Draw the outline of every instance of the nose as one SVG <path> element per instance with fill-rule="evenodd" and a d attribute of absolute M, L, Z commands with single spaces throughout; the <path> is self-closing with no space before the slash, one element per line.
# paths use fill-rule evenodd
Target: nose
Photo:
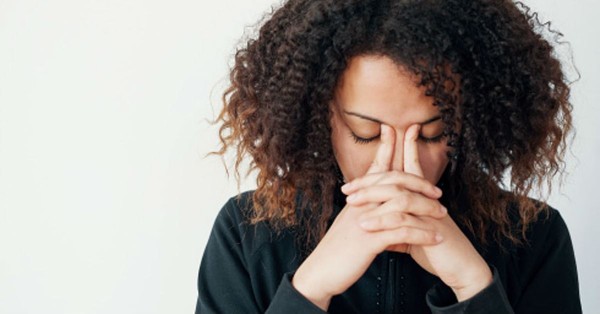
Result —
<path fill-rule="evenodd" d="M 392 170 L 404 171 L 404 160 L 403 162 L 404 156 L 404 144 L 405 130 L 395 130 L 395 138 L 393 154 L 392 159 Z"/>

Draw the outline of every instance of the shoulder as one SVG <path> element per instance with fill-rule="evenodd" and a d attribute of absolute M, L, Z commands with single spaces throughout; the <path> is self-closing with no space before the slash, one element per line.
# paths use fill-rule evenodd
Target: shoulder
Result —
<path fill-rule="evenodd" d="M 549 205 L 545 205 L 544 209 L 537 215 L 536 219 L 529 224 L 524 234 L 518 233 L 521 243 L 517 245 L 513 245 L 510 250 L 511 258 L 522 274 L 535 274 L 540 272 L 540 269 L 552 269 L 556 270 L 560 268 L 564 271 L 568 268 L 575 269 L 574 258 L 574 253 L 570 234 L 567 226 L 559 211 Z M 511 213 L 511 217 L 518 216 L 518 211 L 513 208 Z M 517 223 L 517 230 L 520 230 L 521 224 Z M 527 280 L 527 276 L 523 276 L 522 280 Z"/>
<path fill-rule="evenodd" d="M 577 275 L 572 244 L 568 229 L 559 211 L 546 204 L 534 220 L 529 223 L 525 232 L 521 232 L 523 223 L 519 214 L 519 207 L 513 204 L 507 208 L 513 231 L 513 235 L 520 241 L 516 242 L 504 237 L 499 241 L 490 241 L 480 253 L 488 263 L 496 267 L 509 298 L 514 305 L 518 302 L 526 291 L 534 285 L 543 290 L 543 285 L 552 286 L 572 282 Z"/>
<path fill-rule="evenodd" d="M 283 242 L 287 241 L 290 237 L 290 230 L 284 230 L 280 232 L 276 232 L 267 222 L 261 222 L 253 223 L 251 220 L 254 208 L 253 198 L 254 190 L 243 192 L 228 199 L 219 212 L 215 220 L 212 232 L 212 236 L 228 242 L 230 247 L 237 247 L 243 251 L 245 256 L 249 258 L 255 255 L 258 251 L 269 247 L 273 248 Z"/>
<path fill-rule="evenodd" d="M 574 254 L 571 237 L 567 226 L 559 211 L 551 206 L 547 206 L 547 208 L 540 213 L 535 221 L 531 223 L 528 227 L 524 241 L 523 249 L 536 257 L 538 261 L 543 260 L 547 262 L 553 256 L 561 255 L 560 259 L 565 258 L 574 258 Z"/>
<path fill-rule="evenodd" d="M 254 192 L 253 190 L 243 192 L 235 196 L 229 198 L 222 207 L 218 214 L 216 219 L 216 223 L 240 224 L 249 223 L 252 213 L 253 209 L 253 204 L 252 200 Z"/>
<path fill-rule="evenodd" d="M 246 191 L 229 198 L 222 207 L 216 217 L 213 227 L 212 233 L 221 236 L 226 236 L 234 239 L 239 242 L 246 237 L 248 230 L 253 228 L 254 225 L 251 223 L 251 219 L 253 210 L 253 205 L 252 198 L 255 191 Z"/>
<path fill-rule="evenodd" d="M 556 244 L 556 242 L 562 242 L 566 240 L 570 240 L 569 232 L 566 224 L 559 211 L 551 206 L 544 203 L 542 209 L 538 214 L 536 218 L 528 224 L 523 240 L 525 248 L 533 248 L 542 246 L 546 246 L 549 244 Z M 520 229 L 522 223 L 519 217 L 517 206 L 512 206 L 510 214 L 515 226 Z M 534 200 L 539 204 L 542 203 L 536 200 Z"/>
<path fill-rule="evenodd" d="M 504 237 L 499 240 L 489 240 L 488 244 L 477 247 L 485 258 L 491 263 L 506 266 L 522 275 L 520 280 L 525 280 L 526 274 L 533 274 L 544 265 L 548 266 L 571 265 L 570 260 L 574 259 L 573 246 L 568 228 L 562 216 L 556 208 L 538 201 L 534 200 L 538 205 L 544 205 L 534 219 L 528 223 L 523 233 L 523 221 L 520 216 L 518 204 L 512 203 L 507 209 L 513 235 L 517 241 Z"/>
<path fill-rule="evenodd" d="M 529 224 L 521 244 L 513 246 L 501 265 L 505 267 L 502 276 L 509 298 L 516 307 L 516 312 L 530 313 L 535 312 L 547 312 L 566 313 L 580 313 L 577 268 L 571 238 L 566 224 L 559 211 L 548 205 L 538 214 L 537 219 Z"/>

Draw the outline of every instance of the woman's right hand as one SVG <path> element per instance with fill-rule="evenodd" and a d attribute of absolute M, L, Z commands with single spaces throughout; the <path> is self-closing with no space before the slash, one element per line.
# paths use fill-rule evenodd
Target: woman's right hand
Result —
<path fill-rule="evenodd" d="M 441 195 L 441 191 L 428 181 L 420 177 L 402 172 L 405 190 L 411 192 L 411 197 L 406 198 L 408 203 L 404 204 L 403 226 L 399 228 L 377 232 L 369 232 L 360 227 L 360 216 L 375 208 L 380 204 L 365 204 L 361 206 L 346 205 L 339 214 L 323 238 L 315 249 L 299 267 L 292 280 L 292 285 L 304 296 L 319 307 L 326 311 L 333 296 L 344 292 L 361 277 L 377 255 L 387 248 L 400 244 L 419 245 L 431 245 L 438 244 L 441 240 L 438 233 L 417 216 L 430 216 L 436 218 L 443 218 L 447 214 L 440 210 L 438 199 Z M 366 174 L 382 173 L 389 170 L 393 154 L 394 144 L 394 135 L 387 126 L 382 125 L 381 140 L 374 161 Z"/>

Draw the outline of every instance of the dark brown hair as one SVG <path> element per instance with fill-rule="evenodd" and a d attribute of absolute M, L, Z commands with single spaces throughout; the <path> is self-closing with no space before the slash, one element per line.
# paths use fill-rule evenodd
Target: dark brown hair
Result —
<path fill-rule="evenodd" d="M 337 165 L 332 151 L 329 104 L 340 76 L 353 56 L 369 54 L 385 55 L 415 74 L 428 95 L 433 96 L 445 123 L 449 146 L 453 147 L 444 192 L 455 207 L 460 193 L 467 196 L 467 205 L 453 213 L 458 222 L 484 243 L 489 227 L 497 240 L 503 238 L 519 243 L 519 232 L 524 233 L 545 204 L 528 198 L 529 192 L 545 183 L 549 186 L 554 175 L 562 172 L 566 138 L 572 126 L 568 84 L 552 46 L 536 29 L 547 28 L 525 5 L 506 0 L 289 0 L 273 13 L 260 28 L 259 35 L 237 51 L 230 75 L 231 84 L 223 95 L 224 107 L 216 121 L 220 123 L 221 155 L 234 146 L 237 154 L 235 168 L 238 175 L 241 161 L 248 154 L 251 158 L 251 170 L 257 170 L 257 189 L 253 195 L 254 206 L 251 222 L 267 222 L 276 230 L 294 226 L 305 243 L 316 244 L 324 234 L 333 213 L 333 195 L 339 179 Z M 519 227 L 515 230 L 508 212 L 509 205 L 517 208 Z M 509 193 L 503 192 L 502 183 L 506 174 L 510 177 Z"/>

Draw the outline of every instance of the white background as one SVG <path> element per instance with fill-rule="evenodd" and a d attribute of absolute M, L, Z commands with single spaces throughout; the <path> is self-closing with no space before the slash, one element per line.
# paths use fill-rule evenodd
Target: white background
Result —
<path fill-rule="evenodd" d="M 192 313 L 195 306 L 198 265 L 215 215 L 227 198 L 237 192 L 235 181 L 227 178 L 220 158 L 203 156 L 217 147 L 216 128 L 207 123 L 220 108 L 220 95 L 226 82 L 228 64 L 245 27 L 254 24 L 274 2 L 270 0 L 171 1 L 141 0 L 0 0 L 0 313 Z M 598 189 L 600 142 L 597 132 L 600 119 L 599 62 L 598 22 L 593 20 L 600 8 L 595 0 L 562 1 L 527 1 L 569 39 L 582 78 L 573 88 L 577 136 L 568 159 L 569 178 L 561 191 L 556 190 L 549 202 L 561 210 L 571 230 L 578 262 L 584 312 L 591 313 L 600 308 L 600 277 Z M 242 184 L 242 190 L 253 187 L 253 178 Z"/>

